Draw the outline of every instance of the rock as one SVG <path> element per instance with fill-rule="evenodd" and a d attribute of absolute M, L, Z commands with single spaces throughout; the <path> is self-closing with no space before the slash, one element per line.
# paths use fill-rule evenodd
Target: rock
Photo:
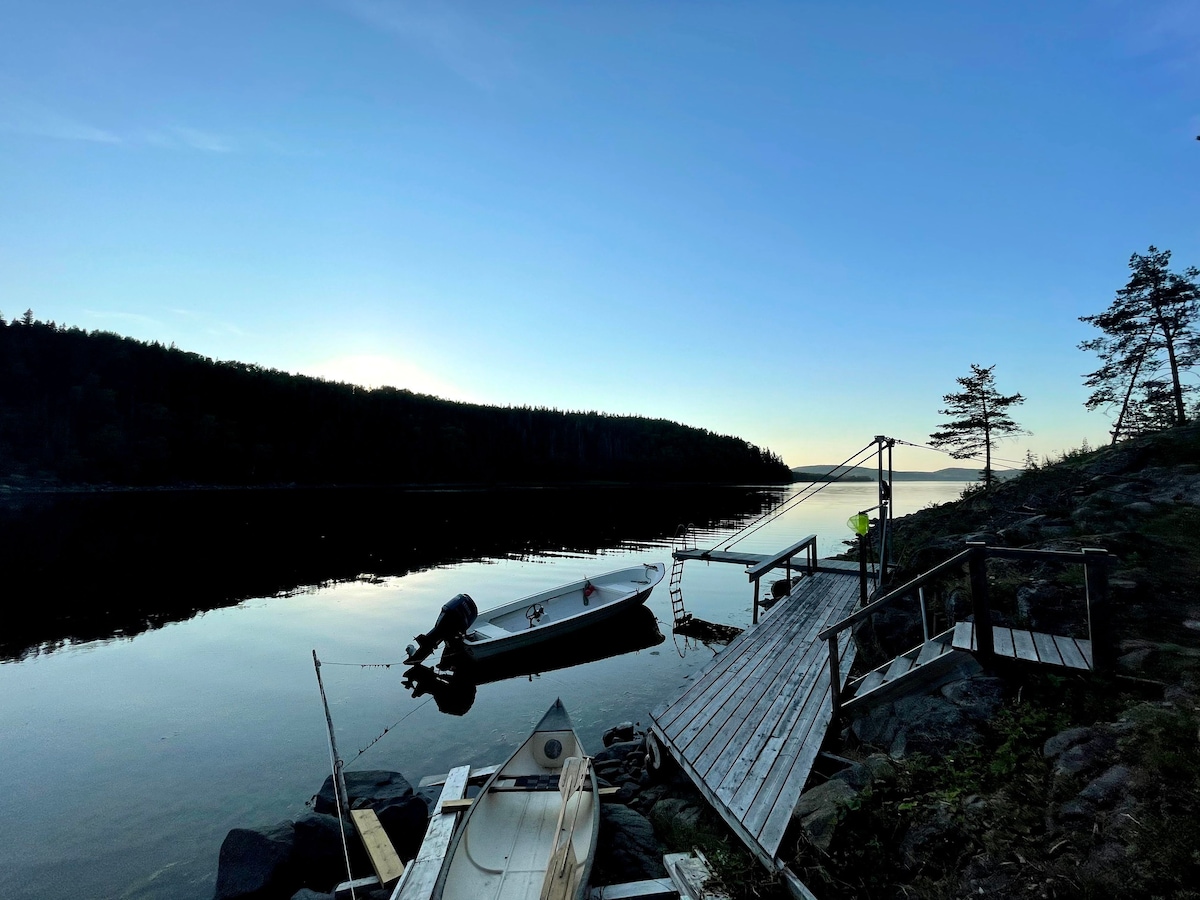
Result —
<path fill-rule="evenodd" d="M 417 854 L 427 829 L 429 818 L 428 808 L 422 797 L 411 796 L 397 803 L 394 803 L 377 810 L 379 820 L 401 860 L 412 860 Z"/>
<path fill-rule="evenodd" d="M 356 871 L 370 864 L 351 823 L 347 822 L 343 830 L 336 816 L 310 812 L 293 822 L 296 873 L 300 884 L 311 889 L 324 890 L 333 888 L 347 877 L 342 839 L 344 834 L 347 846 L 351 851 L 351 861 Z"/>
<path fill-rule="evenodd" d="M 664 850 L 657 838 L 652 824 L 646 817 L 619 804 L 606 803 L 601 805 L 601 824 L 593 880 L 593 884 L 614 884 L 667 877 L 661 860 Z"/>
<path fill-rule="evenodd" d="M 631 740 L 611 744 L 594 755 L 593 760 L 598 769 L 604 764 L 614 761 L 622 763 L 632 754 L 636 752 L 644 752 L 645 748 L 644 740 Z"/>
<path fill-rule="evenodd" d="M 303 888 L 292 895 L 291 900 L 334 900 L 335 894 L 331 892 L 318 892 L 308 888 Z"/>
<path fill-rule="evenodd" d="M 1043 746 L 1043 756 L 1048 759 L 1058 757 L 1064 752 L 1087 739 L 1092 734 L 1092 729 L 1088 727 L 1074 727 L 1066 730 L 1046 740 Z"/>
<path fill-rule="evenodd" d="M 623 722 L 604 732 L 602 739 L 604 747 L 608 747 L 617 742 L 626 742 L 634 740 L 634 722 Z"/>
<path fill-rule="evenodd" d="M 256 898 L 289 897 L 301 887 L 295 868 L 295 831 L 292 823 L 288 821 L 273 826 L 257 829 L 235 828 L 228 833 L 220 848 L 214 900 L 252 900 Z"/>
<path fill-rule="evenodd" d="M 703 809 L 683 798 L 670 797 L 662 800 L 654 805 L 652 813 L 655 820 L 668 827 L 695 828 L 703 813 Z"/>
<path fill-rule="evenodd" d="M 1100 808 L 1106 809 L 1113 807 L 1126 791 L 1132 774 L 1130 769 L 1122 765 L 1115 765 L 1093 780 L 1081 791 L 1079 797 Z"/>
<path fill-rule="evenodd" d="M 1055 769 L 1056 775 L 1072 775 L 1095 769 L 1102 765 L 1116 748 L 1116 736 L 1100 726 L 1084 729 L 1088 734 L 1081 740 L 1075 742 L 1058 754 Z"/>
<path fill-rule="evenodd" d="M 998 677 L 978 676 L 952 682 L 942 687 L 940 692 L 943 697 L 960 709 L 967 718 L 976 723 L 990 720 L 1003 702 L 1004 682 Z"/>
<path fill-rule="evenodd" d="M 896 776 L 895 768 L 884 754 L 873 754 L 865 760 L 840 771 L 832 776 L 832 780 L 842 781 L 857 791 L 876 783 L 891 781 Z"/>
<path fill-rule="evenodd" d="M 377 809 L 403 800 L 413 794 L 413 787 L 399 772 L 367 770 L 345 772 L 345 779 L 351 808 L 369 807 Z M 327 777 L 313 802 L 313 809 L 319 813 L 336 813 L 336 805 L 332 775 Z"/>
<path fill-rule="evenodd" d="M 793 813 L 792 820 L 799 821 L 809 841 L 819 850 L 828 851 L 842 813 L 848 803 L 858 796 L 858 792 L 844 781 L 834 779 L 810 789 L 802 794 Z"/>

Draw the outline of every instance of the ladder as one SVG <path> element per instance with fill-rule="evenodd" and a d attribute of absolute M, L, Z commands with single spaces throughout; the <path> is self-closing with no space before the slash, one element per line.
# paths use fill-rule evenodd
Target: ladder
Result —
<path fill-rule="evenodd" d="M 669 590 L 674 624 L 678 625 L 687 614 L 685 609 L 681 585 L 684 561 L 672 553 L 672 569 L 669 582 Z M 689 523 L 678 527 L 672 542 L 672 551 L 681 550 L 696 549 L 695 526 Z"/>

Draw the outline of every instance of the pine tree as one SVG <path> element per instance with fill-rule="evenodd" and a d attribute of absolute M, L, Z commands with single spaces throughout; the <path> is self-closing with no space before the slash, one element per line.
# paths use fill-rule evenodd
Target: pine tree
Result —
<path fill-rule="evenodd" d="M 991 459 L 994 447 L 1007 436 L 1028 433 L 1008 415 L 1009 407 L 1023 403 L 1025 398 L 1020 394 L 1005 396 L 996 391 L 993 373 L 995 366 L 987 367 L 971 364 L 971 375 L 955 379 L 964 391 L 944 395 L 945 409 L 939 410 L 940 415 L 952 417 L 943 429 L 930 434 L 930 445 L 940 449 L 946 449 L 955 459 L 966 459 L 984 453 L 985 466 L 981 473 L 986 488 L 990 488 L 993 478 Z"/>
<path fill-rule="evenodd" d="M 1105 312 L 1079 319 L 1102 330 L 1102 336 L 1080 343 L 1079 348 L 1097 353 L 1103 365 L 1085 377 L 1085 385 L 1094 390 L 1085 403 L 1087 409 L 1119 408 L 1111 433 L 1114 444 L 1119 438 L 1187 422 L 1186 399 L 1197 387 L 1184 383 L 1181 376 L 1200 360 L 1200 335 L 1195 327 L 1200 315 L 1200 271 L 1193 266 L 1179 273 L 1169 271 L 1170 253 L 1150 246 L 1147 254 L 1133 254 L 1130 259 L 1131 277 Z"/>

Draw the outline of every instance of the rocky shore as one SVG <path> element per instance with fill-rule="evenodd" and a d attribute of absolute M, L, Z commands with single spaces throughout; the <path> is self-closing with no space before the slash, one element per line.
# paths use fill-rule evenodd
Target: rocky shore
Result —
<path fill-rule="evenodd" d="M 601 804 L 601 829 L 591 884 L 614 884 L 666 876 L 661 857 L 668 848 L 665 838 L 681 829 L 695 828 L 708 807 L 680 770 L 665 767 L 656 770 L 648 765 L 646 736 L 628 721 L 606 731 L 603 749 L 593 755 L 599 785 L 618 789 Z M 369 863 L 351 824 L 339 825 L 331 778 L 327 778 L 302 817 L 268 826 L 234 829 L 227 835 L 220 850 L 215 900 L 331 900 L 335 886 L 347 880 L 343 840 L 355 878 L 371 874 Z M 402 860 L 415 857 L 441 790 L 440 786 L 416 788 L 400 773 L 384 771 L 349 771 L 345 773 L 351 808 L 373 808 Z M 359 898 L 388 900 L 392 888 L 358 889 Z M 472 796 L 479 787 L 471 787 L 467 795 Z"/>

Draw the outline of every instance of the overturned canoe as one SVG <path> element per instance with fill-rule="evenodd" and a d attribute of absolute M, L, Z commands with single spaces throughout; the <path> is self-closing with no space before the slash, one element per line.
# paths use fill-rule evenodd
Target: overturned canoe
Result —
<path fill-rule="evenodd" d="M 587 889 L 599 828 L 598 788 L 590 759 L 584 753 L 562 702 L 557 699 L 524 743 L 487 782 L 471 804 L 452 839 L 433 892 L 433 900 L 582 900 Z"/>

